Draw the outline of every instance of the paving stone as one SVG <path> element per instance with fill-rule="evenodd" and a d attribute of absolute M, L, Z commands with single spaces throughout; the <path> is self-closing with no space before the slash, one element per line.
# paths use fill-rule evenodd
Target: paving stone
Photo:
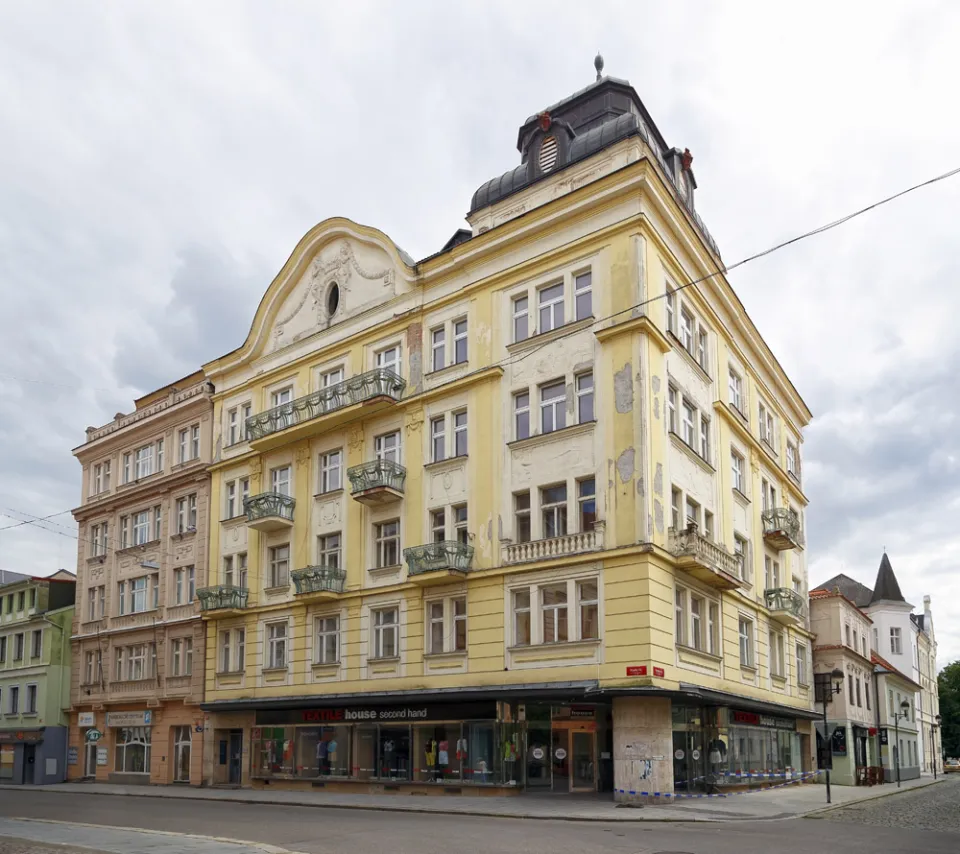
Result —
<path fill-rule="evenodd" d="M 824 818 L 831 821 L 840 821 L 887 827 L 911 828 L 951 832 L 960 832 L 960 775 L 952 775 L 936 785 L 919 790 L 903 792 L 898 795 L 846 806 L 841 809 L 824 814 Z"/>

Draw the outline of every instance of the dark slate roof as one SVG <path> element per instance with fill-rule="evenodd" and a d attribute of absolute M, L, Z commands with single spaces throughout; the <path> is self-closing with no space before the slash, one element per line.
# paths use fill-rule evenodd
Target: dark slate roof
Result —
<path fill-rule="evenodd" d="M 925 631 L 924 624 L 924 615 L 910 614 L 911 619 L 920 631 Z"/>
<path fill-rule="evenodd" d="M 841 594 L 861 608 L 868 606 L 873 598 L 873 591 L 869 588 L 846 575 L 839 574 L 814 588 L 814 590 L 825 590 L 833 593 L 838 587 Z"/>
<path fill-rule="evenodd" d="M 472 238 L 472 231 L 463 228 L 457 230 L 442 248 L 440 253 L 445 252 L 462 243 Z"/>
<path fill-rule="evenodd" d="M 883 601 L 905 602 L 895 575 L 886 553 L 884 553 L 880 563 L 872 598 L 871 603 Z"/>
<path fill-rule="evenodd" d="M 0 585 L 11 584 L 26 580 L 32 576 L 14 572 L 9 570 L 0 570 Z"/>

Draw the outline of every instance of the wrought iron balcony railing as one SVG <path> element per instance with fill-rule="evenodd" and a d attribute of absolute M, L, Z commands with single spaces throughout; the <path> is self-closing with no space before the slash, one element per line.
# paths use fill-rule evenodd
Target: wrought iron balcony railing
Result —
<path fill-rule="evenodd" d="M 407 548 L 403 550 L 403 555 L 408 567 L 408 575 L 413 576 L 430 572 L 448 570 L 460 572 L 470 572 L 474 550 L 472 546 L 456 541 L 440 541 Z"/>
<path fill-rule="evenodd" d="M 248 522 L 254 522 L 261 519 L 276 518 L 293 521 L 296 501 L 293 497 L 278 493 L 268 492 L 245 498 L 243 505 Z"/>
<path fill-rule="evenodd" d="M 766 606 L 772 612 L 780 612 L 799 619 L 804 618 L 805 604 L 803 596 L 792 589 L 779 587 L 781 588 L 767 588 L 764 593 Z"/>
<path fill-rule="evenodd" d="M 373 489 L 382 488 L 390 489 L 399 493 L 403 492 L 406 474 L 406 469 L 398 463 L 385 459 L 380 459 L 349 468 L 347 474 L 351 484 L 352 494 L 356 495 Z"/>
<path fill-rule="evenodd" d="M 297 399 L 249 417 L 245 423 L 247 439 L 252 441 L 266 437 L 274 433 L 317 418 L 343 408 L 379 397 L 387 397 L 399 401 L 406 386 L 405 380 L 392 370 L 378 368 L 350 378 Z"/>
<path fill-rule="evenodd" d="M 765 539 L 780 550 L 794 548 L 804 544 L 799 515 L 794 510 L 787 508 L 776 508 L 762 513 L 763 530 Z"/>
<path fill-rule="evenodd" d="M 323 565 L 317 565 L 291 571 L 291 577 L 295 586 L 295 591 L 297 595 L 313 593 L 334 593 L 338 594 L 343 592 L 346 575 L 345 569 Z"/>
<path fill-rule="evenodd" d="M 231 585 L 217 585 L 200 589 L 195 592 L 200 602 L 201 611 L 209 611 L 227 609 L 242 609 L 246 607 L 248 596 L 248 589 Z"/>

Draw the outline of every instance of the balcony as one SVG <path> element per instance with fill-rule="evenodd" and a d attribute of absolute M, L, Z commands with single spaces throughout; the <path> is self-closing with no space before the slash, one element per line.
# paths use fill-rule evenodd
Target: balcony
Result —
<path fill-rule="evenodd" d="M 767 588 L 764 593 L 766 606 L 769 610 L 771 618 L 785 625 L 794 626 L 799 626 L 804 623 L 805 615 L 805 603 L 802 595 L 789 588 Z"/>
<path fill-rule="evenodd" d="M 694 578 L 717 589 L 730 590 L 740 588 L 743 584 L 741 577 L 742 570 L 740 557 L 727 551 L 723 547 L 699 534 L 696 525 L 692 525 L 679 532 L 672 528 L 669 529 L 669 549 L 677 559 L 679 569 L 690 574 Z"/>
<path fill-rule="evenodd" d="M 201 612 L 230 610 L 231 611 L 243 610 L 247 606 L 248 589 L 229 585 L 218 585 L 205 588 L 201 588 L 196 591 L 197 598 L 199 599 Z"/>
<path fill-rule="evenodd" d="M 514 564 L 544 560 L 586 552 L 599 551 L 603 549 L 603 532 L 599 527 L 594 530 L 570 534 L 559 537 L 506 545 L 502 552 L 502 564 Z"/>
<path fill-rule="evenodd" d="M 345 570 L 335 567 L 321 565 L 307 567 L 290 572 L 295 586 L 295 595 L 305 600 L 320 600 L 333 599 L 343 592 L 346 575 Z"/>
<path fill-rule="evenodd" d="M 254 450 L 265 450 L 318 434 L 355 417 L 357 409 L 362 406 L 365 415 L 372 415 L 392 405 L 401 399 L 406 383 L 399 375 L 389 369 L 375 369 L 247 418 L 245 423 L 247 439 Z"/>
<path fill-rule="evenodd" d="M 456 541 L 440 541 L 404 549 L 403 555 L 407 564 L 409 580 L 419 584 L 431 584 L 442 583 L 459 578 L 470 571 L 474 550 L 472 546 Z"/>
<path fill-rule="evenodd" d="M 803 538 L 798 514 L 792 510 L 784 508 L 778 508 L 762 512 L 763 533 L 766 543 L 779 551 L 797 548 L 803 544 Z"/>
<path fill-rule="evenodd" d="M 260 494 L 244 499 L 243 505 L 249 527 L 262 532 L 269 532 L 293 527 L 295 499 L 289 496 L 278 493 L 269 492 Z"/>
<path fill-rule="evenodd" d="M 403 498 L 406 469 L 401 465 L 385 458 L 352 467 L 346 471 L 351 484 L 351 493 L 356 500 L 369 506 L 378 506 L 391 503 Z"/>

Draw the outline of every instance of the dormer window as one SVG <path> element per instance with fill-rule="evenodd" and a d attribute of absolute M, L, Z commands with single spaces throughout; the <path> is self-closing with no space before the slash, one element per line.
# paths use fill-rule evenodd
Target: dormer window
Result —
<path fill-rule="evenodd" d="M 558 157 L 558 141 L 556 137 L 552 135 L 544 138 L 540 146 L 539 159 L 539 165 L 540 171 L 545 173 L 550 171 L 555 167 Z"/>

